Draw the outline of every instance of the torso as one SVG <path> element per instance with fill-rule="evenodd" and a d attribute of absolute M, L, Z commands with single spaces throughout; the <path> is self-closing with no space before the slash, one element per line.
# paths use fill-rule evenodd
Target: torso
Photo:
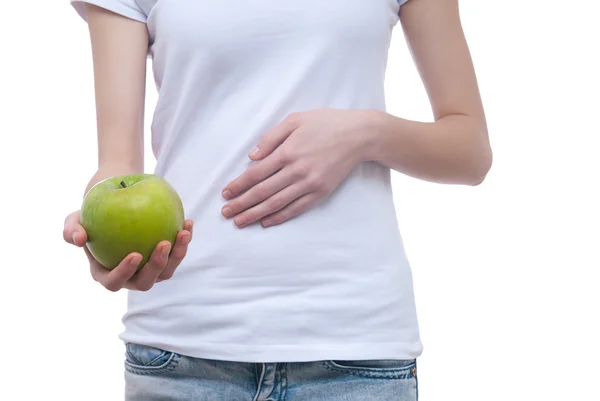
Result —
<path fill-rule="evenodd" d="M 130 292 L 123 339 L 202 358 L 256 362 L 343 359 L 415 358 L 422 352 L 413 298 L 411 270 L 403 249 L 393 204 L 389 169 L 375 163 L 360 164 L 328 199 L 298 217 L 279 226 L 264 229 L 259 225 L 239 229 L 221 216 L 221 188 L 249 167 L 248 153 L 264 133 L 292 112 L 328 107 L 339 108 L 385 109 L 384 82 L 388 48 L 398 12 L 397 0 L 307 0 L 300 2 L 253 0 L 237 2 L 199 0 L 139 1 L 148 17 L 154 73 L 159 95 L 152 126 L 152 144 L 157 160 L 156 173 L 165 177 L 177 189 L 183 200 L 187 217 L 196 221 L 194 237 L 187 256 L 172 279 L 156 285 L 150 292 Z"/>

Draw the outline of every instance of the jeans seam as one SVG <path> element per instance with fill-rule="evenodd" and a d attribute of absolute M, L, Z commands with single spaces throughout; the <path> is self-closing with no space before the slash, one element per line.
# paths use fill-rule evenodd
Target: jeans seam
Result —
<path fill-rule="evenodd" d="M 162 351 L 162 353 L 154 358 L 150 361 L 145 364 L 140 360 L 136 358 L 134 354 L 128 350 L 127 349 L 127 354 L 128 354 L 135 364 L 146 367 L 152 367 L 152 364 L 164 357 L 167 353 L 168 352 Z M 167 360 L 167 364 L 171 361 Z M 159 367 L 161 366 L 163 365 L 159 365 Z"/>
<path fill-rule="evenodd" d="M 288 364 L 284 363 L 281 366 L 281 397 L 282 401 L 286 401 L 287 391 L 287 365 Z"/>
<path fill-rule="evenodd" d="M 160 373 L 165 373 L 173 371 L 177 366 L 179 362 L 179 355 L 174 353 L 170 359 L 166 363 L 161 366 L 155 367 L 150 366 L 146 367 L 136 366 L 125 360 L 125 368 L 131 373 L 142 375 L 152 375 Z"/>
<path fill-rule="evenodd" d="M 416 401 L 420 400 L 419 399 L 419 387 L 417 369 L 416 364 L 417 364 L 415 360 L 415 366 L 413 369 L 413 374 L 415 381 L 415 385 Z"/>
<path fill-rule="evenodd" d="M 399 379 L 409 379 L 413 377 L 413 366 L 407 366 L 406 368 L 392 369 L 384 369 L 380 370 L 372 369 L 362 369 L 358 368 L 354 369 L 349 369 L 338 367 L 327 362 L 323 362 L 323 366 L 328 370 L 334 372 L 338 372 L 348 374 L 353 376 L 369 378 Z"/>
<path fill-rule="evenodd" d="M 263 363 L 261 363 L 260 366 L 261 369 L 259 379 L 257 388 L 255 396 L 253 397 L 253 401 L 257 401 L 260 394 L 262 390 L 262 384 L 266 369 L 266 365 Z"/>

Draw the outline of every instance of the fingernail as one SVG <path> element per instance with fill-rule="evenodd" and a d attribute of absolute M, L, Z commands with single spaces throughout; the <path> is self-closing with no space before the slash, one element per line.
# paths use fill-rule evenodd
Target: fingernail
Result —
<path fill-rule="evenodd" d="M 263 221 L 263 226 L 266 227 L 270 226 L 274 223 L 273 222 L 271 219 L 267 219 Z"/>
<path fill-rule="evenodd" d="M 258 155 L 259 151 L 259 149 L 260 148 L 256 147 L 250 152 L 249 156 L 251 157 L 255 157 L 254 156 Z"/>
<path fill-rule="evenodd" d="M 229 190 L 224 190 L 222 194 L 225 199 L 227 200 L 231 199 L 232 195 L 231 191 Z"/>
<path fill-rule="evenodd" d="M 192 221 L 190 225 L 190 231 L 189 229 L 190 234 L 193 234 L 194 222 Z"/>
<path fill-rule="evenodd" d="M 73 243 L 76 243 L 76 237 L 78 233 L 76 230 L 72 235 L 72 239 Z"/>
<path fill-rule="evenodd" d="M 223 212 L 224 217 L 229 217 L 232 215 L 232 211 L 231 208 L 227 207 L 226 207 L 222 209 L 222 214 Z"/>
<path fill-rule="evenodd" d="M 243 216 L 239 216 L 234 219 L 235 224 L 239 227 L 242 227 L 247 224 L 247 219 Z"/>
<path fill-rule="evenodd" d="M 142 258 L 140 256 L 136 255 L 131 260 L 129 265 L 133 268 L 133 267 L 137 267 L 141 261 Z"/>
<path fill-rule="evenodd" d="M 188 235 L 185 235 L 182 239 L 181 241 L 184 246 L 187 246 L 189 243 L 191 239 L 192 238 Z"/>
<path fill-rule="evenodd" d="M 162 258 L 168 258 L 170 250 L 170 246 L 164 246 L 161 251 L 161 254 Z"/>

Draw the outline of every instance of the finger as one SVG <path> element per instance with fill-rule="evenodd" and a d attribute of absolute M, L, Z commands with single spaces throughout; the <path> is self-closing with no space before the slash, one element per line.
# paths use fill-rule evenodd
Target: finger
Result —
<path fill-rule="evenodd" d="M 300 124 L 300 113 L 293 113 L 287 117 L 284 121 L 279 124 L 262 136 L 257 145 L 249 154 L 249 159 L 256 161 L 263 159 L 270 154 L 282 143 L 287 139 L 292 132 L 299 128 Z"/>
<path fill-rule="evenodd" d="M 184 225 L 184 230 L 188 231 L 190 234 L 191 235 L 193 236 L 193 232 L 194 222 L 195 221 L 187 219 L 189 220 L 185 220 Z"/>
<path fill-rule="evenodd" d="M 184 224 L 184 229 L 178 234 L 175 245 L 169 257 L 169 262 L 156 281 L 157 283 L 171 278 L 179 265 L 187 253 L 188 246 L 193 237 L 193 230 L 194 222 L 191 220 L 186 220 Z"/>
<path fill-rule="evenodd" d="M 64 224 L 64 226 L 67 226 L 80 223 L 80 211 L 78 210 L 69 214 L 66 218 Z"/>
<path fill-rule="evenodd" d="M 222 191 L 222 195 L 226 200 L 230 200 L 238 196 L 252 187 L 256 185 L 272 175 L 283 167 L 282 158 L 271 156 L 250 167 L 242 174 L 226 186 Z"/>
<path fill-rule="evenodd" d="M 284 188 L 294 183 L 297 178 L 294 169 L 284 168 L 270 177 L 251 188 L 240 196 L 236 198 L 222 207 L 222 213 L 224 217 L 229 218 L 233 217 L 258 204 L 264 201 Z"/>
<path fill-rule="evenodd" d="M 88 239 L 87 233 L 84 228 L 80 225 L 77 225 L 74 229 L 73 233 L 71 235 L 71 243 L 76 246 L 81 247 L 83 247 L 86 243 Z"/>
<path fill-rule="evenodd" d="M 91 274 L 93 278 L 111 292 L 116 292 L 126 287 L 126 284 L 136 272 L 139 265 L 143 258 L 139 253 L 132 253 L 127 256 L 123 260 L 118 266 L 111 270 L 109 270 L 99 264 L 91 254 L 88 249 L 84 247 L 87 256 L 90 263 Z"/>
<path fill-rule="evenodd" d="M 87 234 L 84 228 L 80 225 L 79 216 L 79 210 L 68 215 L 65 221 L 63 231 L 63 238 L 66 242 L 80 247 L 84 245 L 87 241 Z"/>
<path fill-rule="evenodd" d="M 138 273 L 131 278 L 128 283 L 133 289 L 141 291 L 147 291 L 152 288 L 161 273 L 167 265 L 171 248 L 171 243 L 168 241 L 161 241 L 154 250 L 149 260 Z"/>
<path fill-rule="evenodd" d="M 297 216 L 306 210 L 316 202 L 320 198 L 317 192 L 311 192 L 298 198 L 279 211 L 262 219 L 261 223 L 265 227 L 267 227 L 280 224 Z"/>
<path fill-rule="evenodd" d="M 156 282 L 158 282 L 170 279 L 173 275 L 176 269 L 179 265 L 186 255 L 189 244 L 191 240 L 191 234 L 187 231 L 184 230 L 178 234 L 173 250 L 169 256 L 169 260 L 166 267 L 163 269 Z"/>
<path fill-rule="evenodd" d="M 259 204 L 241 214 L 234 219 L 235 224 L 240 228 L 248 225 L 268 215 L 275 213 L 284 208 L 294 201 L 307 193 L 308 189 L 305 185 L 295 184 L 285 188 Z"/>

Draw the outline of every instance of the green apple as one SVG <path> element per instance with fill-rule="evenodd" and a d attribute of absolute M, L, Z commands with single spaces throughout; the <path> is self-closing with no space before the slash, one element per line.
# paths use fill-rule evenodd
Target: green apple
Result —
<path fill-rule="evenodd" d="M 81 224 L 88 234 L 87 248 L 97 261 L 107 269 L 112 270 L 131 252 L 139 252 L 143 257 L 140 268 L 148 261 L 157 244 L 162 241 L 167 240 L 174 244 L 177 234 L 184 228 L 184 211 L 182 201 L 173 187 L 161 177 L 151 174 L 139 174 L 110 177 L 99 182 L 90 189 L 84 198 L 81 210 Z"/>

